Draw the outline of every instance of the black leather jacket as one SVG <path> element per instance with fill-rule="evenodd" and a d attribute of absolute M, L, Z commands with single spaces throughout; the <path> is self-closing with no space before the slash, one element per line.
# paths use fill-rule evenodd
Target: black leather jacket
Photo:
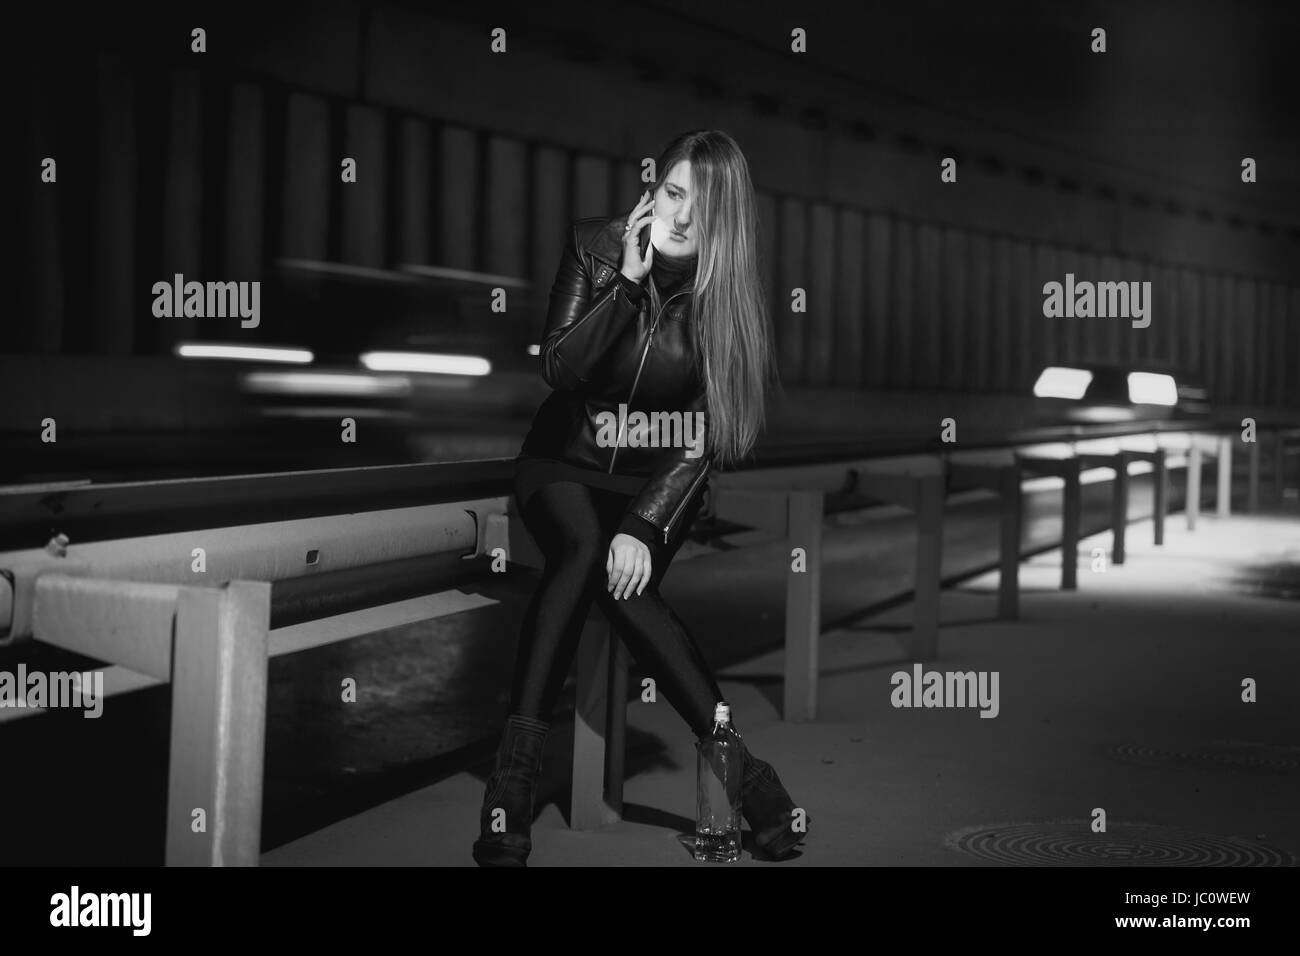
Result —
<path fill-rule="evenodd" d="M 620 402 L 631 412 L 689 412 L 693 423 L 708 420 L 704 389 L 690 327 L 693 296 L 689 289 L 667 298 L 657 316 L 651 314 L 649 293 L 644 286 L 621 275 L 625 218 L 588 218 L 575 220 L 552 288 L 540 356 L 542 376 L 555 391 L 541 404 L 520 452 L 524 454 L 557 459 L 615 474 L 648 476 L 648 480 L 627 511 L 654 525 L 666 543 L 694 496 L 707 486 L 710 464 L 701 444 L 691 447 L 632 447 L 624 442 L 609 448 L 597 443 L 601 412 L 610 413 L 618 423 Z"/>

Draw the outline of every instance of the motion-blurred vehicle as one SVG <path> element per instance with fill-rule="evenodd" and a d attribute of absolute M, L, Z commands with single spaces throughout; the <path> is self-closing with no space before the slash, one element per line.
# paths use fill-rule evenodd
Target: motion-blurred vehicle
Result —
<path fill-rule="evenodd" d="M 1042 424 L 1186 420 L 1206 420 L 1211 414 L 1208 391 L 1201 381 L 1170 366 L 1153 363 L 1134 365 L 1111 363 L 1079 363 L 1047 366 L 1040 373 L 1033 388 L 1038 404 L 1037 418 Z"/>

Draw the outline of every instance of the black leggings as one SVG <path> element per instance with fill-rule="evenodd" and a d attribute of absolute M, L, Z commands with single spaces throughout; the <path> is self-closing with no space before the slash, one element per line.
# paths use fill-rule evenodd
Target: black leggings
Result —
<path fill-rule="evenodd" d="M 609 545 L 630 499 L 625 495 L 569 481 L 555 481 L 537 488 L 520 514 L 546 560 L 541 580 L 522 621 L 512 685 L 510 712 L 549 722 L 576 650 L 592 601 L 596 601 L 633 657 L 656 682 L 657 688 L 699 738 L 712 730 L 715 704 L 723 699 L 714 676 L 689 631 L 659 593 L 659 584 L 704 501 L 701 489 L 687 507 L 667 545 L 659 538 L 651 545 L 652 575 L 641 594 L 617 600 L 606 589 Z"/>

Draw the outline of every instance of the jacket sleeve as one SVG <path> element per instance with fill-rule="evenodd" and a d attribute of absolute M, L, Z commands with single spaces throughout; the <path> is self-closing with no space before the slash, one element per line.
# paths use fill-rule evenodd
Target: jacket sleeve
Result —
<path fill-rule="evenodd" d="M 618 272 L 593 302 L 591 282 L 578 251 L 577 226 L 574 222 L 551 292 L 543 340 L 540 349 L 542 376 L 553 389 L 576 390 L 589 383 L 600 363 L 614 344 L 634 323 L 647 290 Z"/>
<path fill-rule="evenodd" d="M 693 445 L 669 448 L 640 492 L 627 508 L 619 530 L 635 535 L 640 522 L 650 524 L 657 532 L 659 540 L 666 542 L 669 535 L 675 531 L 689 501 L 708 478 L 710 465 L 706 442 L 708 423 L 706 395 L 702 387 L 685 411 L 691 417 Z M 696 422 L 702 423 L 704 428 L 694 428 Z"/>
<path fill-rule="evenodd" d="M 633 536 L 648 546 L 660 538 L 660 532 L 653 524 L 634 514 L 629 513 L 624 516 L 616 532 Z"/>

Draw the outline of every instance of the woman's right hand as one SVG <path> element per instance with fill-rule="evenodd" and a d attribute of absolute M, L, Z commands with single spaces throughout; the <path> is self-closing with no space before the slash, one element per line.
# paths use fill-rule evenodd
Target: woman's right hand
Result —
<path fill-rule="evenodd" d="M 625 533 L 615 533 L 607 553 L 607 591 L 612 593 L 615 600 L 626 599 L 642 593 L 652 577 L 653 563 L 648 545 L 633 536 Z"/>
<path fill-rule="evenodd" d="M 653 194 L 648 189 L 626 219 L 626 223 L 631 225 L 631 229 L 625 228 L 623 236 L 623 259 L 621 271 L 628 279 L 639 283 L 648 273 L 653 260 L 654 250 L 653 243 L 648 243 L 644 260 L 640 255 L 639 244 L 639 237 L 643 228 L 653 223 L 655 217 L 653 213 Z"/>

